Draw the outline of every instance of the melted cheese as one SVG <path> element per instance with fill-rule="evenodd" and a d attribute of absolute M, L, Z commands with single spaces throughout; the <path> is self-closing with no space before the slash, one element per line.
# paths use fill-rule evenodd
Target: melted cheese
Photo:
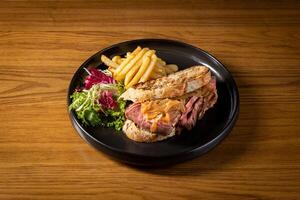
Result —
<path fill-rule="evenodd" d="M 169 123 L 171 120 L 170 115 L 168 112 L 172 110 L 178 110 L 178 109 L 182 110 L 183 105 L 181 101 L 177 100 L 165 99 L 161 100 L 158 100 L 143 102 L 141 106 L 141 111 L 146 118 L 147 120 L 151 120 L 152 124 L 150 128 L 150 132 L 155 132 L 157 129 L 157 124 L 159 120 L 160 120 L 165 123 Z"/>
<path fill-rule="evenodd" d="M 170 117 L 169 113 L 166 113 L 161 119 L 163 122 L 168 123 L 170 122 Z"/>
<path fill-rule="evenodd" d="M 158 121 L 156 120 L 152 122 L 150 129 L 151 132 L 156 132 L 157 128 L 157 125 Z"/>
<path fill-rule="evenodd" d="M 158 115 L 158 117 L 154 118 L 152 121 L 152 123 L 150 129 L 151 132 L 156 132 L 158 125 L 158 121 L 161 119 L 162 115 Z"/>

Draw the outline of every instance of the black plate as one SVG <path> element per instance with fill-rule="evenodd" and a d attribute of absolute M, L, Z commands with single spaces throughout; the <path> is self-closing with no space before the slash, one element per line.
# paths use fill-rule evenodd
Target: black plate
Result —
<path fill-rule="evenodd" d="M 200 155 L 208 151 L 214 147 L 230 132 L 234 125 L 238 115 L 239 107 L 239 97 L 237 87 L 233 78 L 227 69 L 216 59 L 205 51 L 190 45 L 177 41 L 161 39 L 142 39 L 138 40 L 128 41 L 111 46 L 100 51 L 91 57 L 81 65 L 74 75 L 70 84 L 67 98 L 69 106 L 71 102 L 70 96 L 82 80 L 82 77 L 86 75 L 83 67 L 95 66 L 102 69 L 106 68 L 100 59 L 100 55 L 103 54 L 111 58 L 116 55 L 124 55 L 126 52 L 131 51 L 139 45 L 143 47 L 148 47 L 156 50 L 158 56 L 168 63 L 175 63 L 182 69 L 197 65 L 204 65 L 210 68 L 211 71 L 217 80 L 218 100 L 214 107 L 206 112 L 204 116 L 191 131 L 183 131 L 182 134 L 163 141 L 149 144 L 145 143 L 138 143 L 129 139 L 121 132 L 116 132 L 112 129 L 99 127 L 94 128 L 83 126 L 76 117 L 73 111 L 70 112 L 70 118 L 79 135 L 96 148 L 104 152 L 125 163 L 143 166 L 158 166 L 180 162 Z"/>

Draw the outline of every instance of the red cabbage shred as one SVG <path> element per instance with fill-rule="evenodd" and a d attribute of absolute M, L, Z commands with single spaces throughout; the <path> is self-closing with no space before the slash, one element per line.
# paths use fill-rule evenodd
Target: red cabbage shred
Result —
<path fill-rule="evenodd" d="M 101 95 L 99 99 L 99 103 L 103 106 L 109 109 L 113 109 L 117 106 L 117 102 L 115 101 L 113 97 L 113 93 L 110 91 L 103 91 L 101 94 Z"/>
<path fill-rule="evenodd" d="M 90 70 L 89 68 L 90 75 L 88 75 L 85 79 L 84 83 L 84 87 L 85 89 L 89 89 L 95 84 L 100 83 L 111 84 L 115 83 L 115 80 L 110 76 L 109 76 L 102 72 L 97 70 L 98 69 L 92 68 Z"/>

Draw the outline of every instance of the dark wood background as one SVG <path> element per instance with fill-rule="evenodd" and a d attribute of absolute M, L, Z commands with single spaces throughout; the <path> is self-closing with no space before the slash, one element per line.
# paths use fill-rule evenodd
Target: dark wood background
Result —
<path fill-rule="evenodd" d="M 279 199 L 300 199 L 300 46 L 300 1 L 149 1 L 29 1 L 0 1 L 0 176 L 0 199 L 172 199 Z M 118 42 L 138 38 L 168 38 L 180 40 L 197 46 L 211 53 L 223 62 L 234 75 L 240 91 L 240 116 L 232 133 L 216 148 L 202 157 L 164 169 L 138 169 L 118 163 L 92 148 L 78 137 L 69 120 L 66 105 L 66 92 L 71 77 L 80 64 L 97 51 Z"/>

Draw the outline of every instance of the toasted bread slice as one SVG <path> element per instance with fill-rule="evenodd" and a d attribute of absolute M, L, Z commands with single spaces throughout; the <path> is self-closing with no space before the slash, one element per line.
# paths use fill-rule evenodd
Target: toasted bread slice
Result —
<path fill-rule="evenodd" d="M 187 93 L 195 91 L 199 89 L 210 82 L 211 78 L 210 72 L 208 68 L 203 66 L 196 66 L 171 74 L 165 77 L 160 78 L 142 83 L 140 83 L 130 88 L 119 97 L 125 100 L 130 100 L 134 102 L 137 101 L 142 101 L 158 99 L 165 98 L 172 98 L 179 97 Z"/>

